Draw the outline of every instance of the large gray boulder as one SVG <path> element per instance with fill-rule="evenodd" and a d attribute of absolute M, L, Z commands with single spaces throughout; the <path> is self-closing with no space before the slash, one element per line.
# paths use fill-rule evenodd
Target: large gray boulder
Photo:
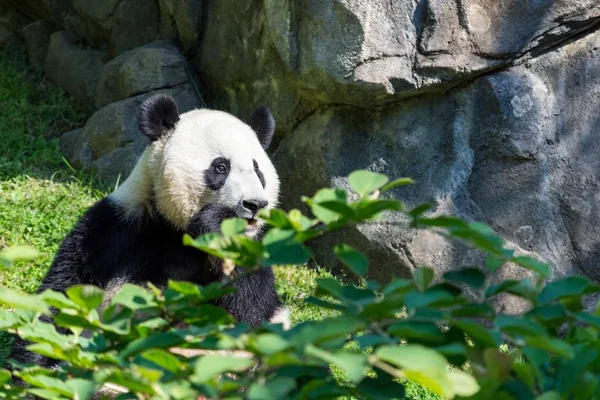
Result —
<path fill-rule="evenodd" d="M 160 20 L 160 13 L 158 5 L 155 0 L 121 0 L 115 10 L 111 20 L 110 43 L 110 51 L 113 56 L 158 39 Z"/>
<path fill-rule="evenodd" d="M 202 21 L 204 17 L 204 0 L 158 0 L 160 7 L 161 22 L 160 29 L 163 36 L 169 39 L 179 41 L 183 47 L 187 52 L 194 53 L 198 50 L 199 41 L 202 27 Z"/>
<path fill-rule="evenodd" d="M 312 194 L 320 187 L 332 184 L 346 187 L 345 176 L 354 169 L 363 168 L 388 174 L 392 177 L 410 176 L 416 179 L 416 186 L 399 189 L 391 194 L 412 206 L 429 200 L 436 204 L 435 213 L 449 213 L 488 223 L 516 250 L 552 263 L 555 276 L 583 273 L 600 280 L 600 269 L 596 268 L 600 257 L 600 208 L 597 200 L 600 189 L 600 125 L 600 31 L 505 71 L 487 75 L 468 86 L 440 96 L 408 101 L 374 112 L 354 107 L 333 107 L 307 117 L 291 135 L 285 137 L 274 157 L 282 177 L 285 207 L 300 207 L 300 194 Z M 384 221 L 349 230 L 321 242 L 315 247 L 316 259 L 325 266 L 339 265 L 330 250 L 333 242 L 344 241 L 363 249 L 372 259 L 371 273 L 374 278 L 386 280 L 392 275 L 405 275 L 417 265 L 433 265 L 439 272 L 475 263 L 478 255 L 428 232 L 413 232 L 398 225 L 401 221 L 390 217 Z"/>
<path fill-rule="evenodd" d="M 46 64 L 46 71 L 47 75 L 57 86 L 76 97 L 93 104 L 96 94 L 96 89 L 104 66 L 109 59 L 108 54 L 85 46 L 80 39 L 75 33 L 66 31 L 60 31 L 51 35 Z"/>
<path fill-rule="evenodd" d="M 54 25 L 44 20 L 39 20 L 24 27 L 22 30 L 26 45 L 29 62 L 32 67 L 37 71 L 44 71 L 51 35 L 56 29 Z"/>
<path fill-rule="evenodd" d="M 285 133 L 322 104 L 349 104 L 371 109 L 401 99 L 433 92 L 440 92 L 485 73 L 505 67 L 517 59 L 532 57 L 583 31 L 591 30 L 600 23 L 600 6 L 596 0 L 572 1 L 568 0 L 544 1 L 433 0 L 416 2 L 412 0 L 310 0 L 283 2 L 266 0 L 261 7 L 252 1 L 229 1 L 208 2 L 205 34 L 202 51 L 195 62 L 215 96 L 215 103 L 228 107 L 235 113 L 246 115 L 255 104 L 274 103 L 275 114 L 280 124 L 279 134 Z"/>
<path fill-rule="evenodd" d="M 123 100 L 112 103 L 96 112 L 86 123 L 84 127 L 64 134 L 60 137 L 60 145 L 61 151 L 73 167 L 91 169 L 98 177 L 106 182 L 113 183 L 118 179 L 124 180 L 132 169 L 148 142 L 146 137 L 142 134 L 138 127 L 136 117 L 138 107 L 146 98 L 156 93 L 163 93 L 174 97 L 181 113 L 200 107 L 191 84 L 185 84 L 174 88 L 150 92 Z"/>
<path fill-rule="evenodd" d="M 102 73 L 99 83 L 96 96 L 96 107 L 100 108 L 112 102 L 130 97 L 153 90 L 177 86 L 189 80 L 187 61 L 175 45 L 165 41 L 158 41 L 123 53 L 106 64 Z"/>

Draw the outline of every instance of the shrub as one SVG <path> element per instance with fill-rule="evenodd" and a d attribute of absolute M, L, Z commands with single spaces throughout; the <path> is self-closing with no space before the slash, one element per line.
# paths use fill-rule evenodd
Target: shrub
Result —
<path fill-rule="evenodd" d="M 330 232 L 377 218 L 385 212 L 403 213 L 410 228 L 431 229 L 449 237 L 462 240 L 487 254 L 486 266 L 451 271 L 436 281 L 430 268 L 417 268 L 412 279 L 396 279 L 385 285 L 366 279 L 369 262 L 362 253 L 346 245 L 335 246 L 334 253 L 357 276 L 357 284 L 344 284 L 332 278 L 318 279 L 316 295 L 305 300 L 313 305 L 335 311 L 335 315 L 319 321 L 305 321 L 284 332 L 281 326 L 266 324 L 256 330 L 235 322 L 222 310 L 212 305 L 213 300 L 229 292 L 228 283 L 239 277 L 230 274 L 228 281 L 202 287 L 186 282 L 170 282 L 166 289 L 126 285 L 110 300 L 101 289 L 87 285 L 75 286 L 63 293 L 48 291 L 33 296 L 0 289 L 0 303 L 13 309 L 1 311 L 0 328 L 31 341 L 30 350 L 65 362 L 59 370 L 49 370 L 33 365 L 16 365 L 13 374 L 27 383 L 27 388 L 12 384 L 10 371 L 0 370 L 0 398 L 22 398 L 26 393 L 43 398 L 89 398 L 104 384 L 121 391 L 120 399 L 188 399 L 202 397 L 224 399 L 327 399 L 343 397 L 374 399 L 403 398 L 405 381 L 412 381 L 446 398 L 499 399 L 600 399 L 600 312 L 588 313 L 583 309 L 583 297 L 599 292 L 599 286 L 578 275 L 549 282 L 550 266 L 531 258 L 515 255 L 488 226 L 446 216 L 427 216 L 428 204 L 407 210 L 401 201 L 379 197 L 392 188 L 411 183 L 408 178 L 389 182 L 387 177 L 367 171 L 356 171 L 347 178 L 359 200 L 349 201 L 347 192 L 337 188 L 323 189 L 305 200 L 314 217 L 305 216 L 299 211 L 272 210 L 262 215 L 271 227 L 261 243 L 244 236 L 245 220 L 233 219 L 222 222 L 222 235 L 208 234 L 195 239 L 185 236 L 183 242 L 225 260 L 226 271 L 236 264 L 251 270 L 282 264 L 304 264 L 311 255 L 305 244 Z M 532 308 L 521 317 L 496 313 L 487 300 L 503 292 L 527 299 Z M 534 278 L 490 283 L 489 275 L 506 263 L 514 263 L 530 271 Z M 59 334 L 53 326 L 37 320 L 52 308 L 56 325 L 69 328 L 72 334 Z M 203 353 L 187 358 L 173 348 L 199 350 Z M 7 263 L 22 253 L 0 255 Z M 332 366 L 341 371 L 342 378 L 331 373 Z"/>

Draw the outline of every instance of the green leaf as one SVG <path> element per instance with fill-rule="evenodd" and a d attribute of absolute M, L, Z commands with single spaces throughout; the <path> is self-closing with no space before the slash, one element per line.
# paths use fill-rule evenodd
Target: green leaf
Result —
<path fill-rule="evenodd" d="M 357 336 L 355 340 L 359 347 L 363 350 L 367 348 L 375 347 L 380 345 L 389 343 L 389 342 L 387 337 L 383 337 L 377 334 L 368 333 Z"/>
<path fill-rule="evenodd" d="M 334 250 L 335 255 L 347 266 L 356 274 L 361 277 L 364 277 L 368 270 L 368 261 L 366 257 L 361 253 L 353 248 L 347 245 L 337 245 Z"/>
<path fill-rule="evenodd" d="M 490 317 L 494 315 L 494 310 L 492 306 L 488 303 L 468 303 L 463 306 L 455 309 L 451 311 L 451 315 L 458 318 L 463 317 Z"/>
<path fill-rule="evenodd" d="M 40 374 L 20 374 L 23 380 L 31 385 L 44 389 L 48 389 L 53 391 L 56 393 L 69 398 L 73 398 L 73 389 L 68 386 L 65 382 L 57 378 Z"/>
<path fill-rule="evenodd" d="M 562 396 L 558 392 L 554 391 L 550 391 L 536 397 L 535 400 L 562 400 Z"/>
<path fill-rule="evenodd" d="M 403 385 L 390 379 L 374 378 L 365 378 L 358 384 L 357 389 L 363 393 L 366 399 L 384 400 L 401 399 L 405 398 L 405 389 Z"/>
<path fill-rule="evenodd" d="M 448 376 L 454 393 L 459 396 L 464 397 L 469 397 L 474 395 L 480 391 L 480 387 L 477 381 L 474 377 L 467 373 L 459 370 L 452 372 Z"/>
<path fill-rule="evenodd" d="M 175 291 L 183 295 L 188 296 L 201 297 L 201 291 L 198 285 L 191 282 L 181 281 L 177 281 L 169 280 L 167 285 L 168 289 Z"/>
<path fill-rule="evenodd" d="M 23 261 L 27 261 L 32 260 L 39 257 L 39 252 L 33 248 L 28 246 L 15 246 L 13 247 L 6 248 L 0 251 L 0 266 L 10 267 L 15 263 Z"/>
<path fill-rule="evenodd" d="M 483 287 L 486 281 L 486 276 L 483 272 L 476 268 L 466 268 L 461 270 L 455 271 L 446 272 L 443 276 L 444 280 L 457 284 L 464 284 L 469 286 L 475 289 L 479 289 Z"/>
<path fill-rule="evenodd" d="M 355 217 L 355 210 L 345 203 L 338 201 L 325 201 L 319 203 L 319 206 L 328 210 L 330 210 L 338 214 L 342 217 L 351 219 Z"/>
<path fill-rule="evenodd" d="M 388 330 L 391 334 L 404 339 L 408 339 L 409 343 L 412 339 L 417 340 L 425 340 L 433 342 L 444 342 L 444 336 L 439 327 L 435 323 L 422 321 L 400 321 L 390 326 Z"/>
<path fill-rule="evenodd" d="M 489 270 L 493 273 L 497 271 L 501 266 L 505 264 L 507 260 L 506 259 L 505 257 L 501 257 L 494 255 L 488 255 L 486 258 L 486 264 Z"/>
<path fill-rule="evenodd" d="M 408 293 L 414 286 L 414 282 L 408 279 L 394 278 L 391 283 L 384 287 L 383 292 L 384 296 L 390 296 L 394 294 L 401 294 Z"/>
<path fill-rule="evenodd" d="M 265 220 L 268 224 L 274 227 L 284 228 L 284 229 L 288 228 L 292 228 L 292 225 L 289 220 L 288 217 L 284 211 L 279 209 L 271 209 L 267 210 L 263 209 L 259 211 L 259 216 Z"/>
<path fill-rule="evenodd" d="M 363 379 L 368 368 L 367 358 L 366 354 L 347 351 L 343 350 L 333 353 L 316 347 L 311 345 L 308 345 L 305 350 L 306 354 L 337 366 L 347 374 L 349 381 L 355 384 Z"/>
<path fill-rule="evenodd" d="M 529 279 L 524 279 L 522 280 L 506 280 L 499 283 L 500 284 L 491 285 L 486 292 L 485 296 L 487 300 L 488 299 L 501 293 L 508 293 L 516 295 L 530 300 L 535 298 L 536 294 L 536 288 L 534 287 Z"/>
<path fill-rule="evenodd" d="M 52 400 L 62 400 L 67 398 L 63 397 L 56 393 L 56 391 L 47 389 L 31 388 L 27 388 L 27 393 L 35 396 L 41 399 Z"/>
<path fill-rule="evenodd" d="M 88 285 L 76 285 L 71 287 L 66 290 L 66 295 L 74 302 L 85 309 L 88 310 L 94 309 L 101 305 L 104 299 L 104 291 L 96 286 Z"/>
<path fill-rule="evenodd" d="M 308 262 L 310 258 L 310 251 L 295 240 L 296 231 L 292 230 L 284 230 L 275 228 L 268 231 L 264 238 L 262 243 L 264 247 L 265 266 L 282 265 L 302 265 Z"/>
<path fill-rule="evenodd" d="M 573 349 L 569 343 L 559 339 L 547 336 L 540 336 L 536 337 L 530 337 L 525 339 L 527 345 L 532 347 L 538 349 L 564 357 L 571 359 L 574 357 L 574 353 Z"/>
<path fill-rule="evenodd" d="M 480 343 L 484 346 L 489 347 L 495 347 L 500 345 L 500 339 L 497 334 L 493 334 L 491 331 L 475 322 L 471 320 L 460 320 L 454 319 L 450 321 L 451 325 L 461 330 L 466 334 L 473 340 Z"/>
<path fill-rule="evenodd" d="M 112 304 L 103 311 L 102 318 L 103 322 L 102 327 L 105 331 L 120 335 L 125 335 L 129 334 L 134 313 L 131 309 L 118 306 L 119 305 Z M 143 323 L 137 326 L 143 328 Z"/>
<path fill-rule="evenodd" d="M 118 304 L 126 307 L 134 311 L 146 308 L 158 306 L 151 292 L 139 286 L 131 284 L 125 284 L 113 297 L 110 304 L 116 305 Z"/>
<path fill-rule="evenodd" d="M 18 310 L 24 310 L 45 313 L 48 311 L 48 306 L 41 300 L 39 296 L 33 295 L 26 295 L 10 289 L 2 287 L 0 287 L 0 303 Z"/>
<path fill-rule="evenodd" d="M 522 316 L 502 315 L 497 315 L 495 323 L 496 327 L 505 333 L 514 335 L 531 336 L 536 336 L 547 335 L 548 333 L 544 326 L 532 319 L 523 318 Z"/>
<path fill-rule="evenodd" d="M 471 395 L 475 393 L 479 390 L 479 386 L 473 377 L 461 371 L 457 371 L 451 372 L 447 369 L 448 363 L 444 357 L 432 349 L 419 345 L 412 345 L 410 344 L 402 347 L 396 346 L 381 346 L 376 350 L 375 355 L 381 360 L 401 368 L 408 379 L 417 383 L 429 389 L 442 396 L 451 398 L 458 394 L 465 396 Z"/>
<path fill-rule="evenodd" d="M 255 363 L 254 359 L 237 357 L 230 355 L 206 355 L 199 358 L 196 362 L 194 368 L 194 372 L 189 379 L 196 384 L 203 384 L 220 374 L 230 371 L 241 371 L 247 369 Z"/>
<path fill-rule="evenodd" d="M 541 262 L 533 258 L 524 256 L 519 256 L 517 257 L 513 257 L 512 261 L 517 264 L 540 275 L 544 279 L 550 278 L 551 273 L 550 268 L 548 264 Z"/>
<path fill-rule="evenodd" d="M 100 384 L 96 383 L 92 380 L 83 379 L 79 378 L 74 378 L 66 380 L 66 385 L 72 389 L 74 393 L 76 393 L 78 399 L 88 399 L 93 397 L 94 393 L 100 388 Z"/>
<path fill-rule="evenodd" d="M 579 348 L 574 358 L 569 360 L 563 360 L 559 361 L 557 369 L 555 373 L 556 379 L 556 384 L 555 389 L 565 395 L 572 393 L 573 389 L 580 383 L 580 379 L 583 378 L 586 372 L 591 370 L 590 365 L 592 363 L 597 362 L 599 354 L 597 350 L 593 350 L 588 348 Z M 595 344 L 598 343 L 597 337 L 590 341 Z M 598 384 L 597 378 L 594 378 L 596 384 Z M 579 397 L 583 399 L 588 397 Z"/>
<path fill-rule="evenodd" d="M 343 204 L 347 204 L 347 195 L 345 191 L 341 189 L 320 189 L 309 202 L 313 214 L 318 220 L 326 224 L 339 220 L 340 216 L 338 213 L 322 207 L 319 203 L 324 202 L 336 201 Z"/>
<path fill-rule="evenodd" d="M 549 303 L 566 297 L 578 296 L 582 296 L 586 294 L 590 284 L 589 279 L 579 276 L 571 276 L 550 283 L 545 286 L 539 295 L 538 301 L 543 304 Z"/>
<path fill-rule="evenodd" d="M 326 293 L 332 296 L 337 299 L 343 299 L 343 287 L 337 279 L 331 278 L 318 278 L 316 281 L 317 289 Z"/>
<path fill-rule="evenodd" d="M 413 278 L 415 283 L 417 287 L 421 292 L 425 292 L 429 287 L 435 276 L 434 271 L 430 268 L 424 267 L 420 267 L 413 270 Z"/>
<path fill-rule="evenodd" d="M 81 308 L 78 304 L 66 297 L 64 293 L 58 292 L 49 289 L 45 289 L 40 295 L 41 297 L 49 306 L 57 308 L 57 309 L 68 308 L 76 309 L 77 310 Z"/>
<path fill-rule="evenodd" d="M 335 303 L 327 301 L 324 300 L 313 296 L 308 296 L 304 301 L 305 304 L 312 304 L 318 307 L 332 310 L 343 311 L 347 309 L 345 306 L 339 303 Z"/>
<path fill-rule="evenodd" d="M 434 204 L 430 203 L 424 203 L 412 209 L 408 214 L 411 218 L 420 224 L 422 221 L 421 219 L 423 215 L 424 214 L 428 211 L 434 208 Z"/>
<path fill-rule="evenodd" d="M 345 338 L 349 335 L 366 328 L 365 322 L 359 319 L 348 316 L 340 316 L 327 318 L 319 321 L 308 321 L 296 326 L 292 331 L 288 333 L 290 342 L 298 346 L 309 344 L 317 344 L 334 339 Z"/>
<path fill-rule="evenodd" d="M 185 343 L 185 339 L 174 333 L 168 332 L 160 332 L 145 338 L 141 338 L 131 341 L 120 354 L 120 358 L 124 359 L 130 356 L 149 349 L 158 348 L 168 348 Z"/>
<path fill-rule="evenodd" d="M 363 201 L 358 204 L 357 211 L 357 219 L 362 221 L 376 218 L 384 211 L 404 211 L 404 204 L 400 201 L 392 199 L 380 199 L 376 200 Z"/>
<path fill-rule="evenodd" d="M 535 372 L 532 365 L 528 363 L 516 362 L 512 363 L 512 368 L 518 378 L 528 386 L 528 387 L 533 389 L 535 386 Z"/>
<path fill-rule="evenodd" d="M 247 396 L 248 400 L 264 400 L 283 399 L 288 398 L 287 396 L 292 390 L 296 388 L 296 382 L 294 378 L 280 376 L 270 379 L 265 383 L 255 383 L 250 386 Z"/>
<path fill-rule="evenodd" d="M 384 185 L 380 190 L 381 194 L 392 189 L 403 186 L 410 185 L 415 183 L 413 179 L 405 177 L 406 178 L 399 178 L 392 181 Z"/>
<path fill-rule="evenodd" d="M 442 287 L 435 286 L 423 293 L 415 291 L 412 291 L 407 294 L 405 300 L 406 307 L 410 309 L 415 309 L 425 307 L 438 307 L 451 306 L 463 304 L 466 300 L 463 296 L 458 296 L 456 293 L 449 291 Z"/>
<path fill-rule="evenodd" d="M 247 226 L 247 222 L 245 219 L 237 218 L 233 218 L 229 219 L 225 219 L 221 224 L 221 233 L 225 236 L 231 236 L 243 234 L 245 231 Z"/>
<path fill-rule="evenodd" d="M 287 349 L 291 346 L 289 342 L 285 339 L 277 334 L 271 333 L 265 333 L 254 337 L 252 343 L 253 347 L 261 353 L 269 356 L 278 353 Z"/>
<path fill-rule="evenodd" d="M 0 369 L 0 386 L 9 381 L 12 377 L 11 372 L 5 369 Z"/>
<path fill-rule="evenodd" d="M 390 179 L 385 175 L 365 170 L 358 170 L 351 173 L 348 177 L 348 182 L 350 186 L 355 192 L 361 196 L 364 196 L 373 192 L 383 187 Z"/>
<path fill-rule="evenodd" d="M 466 356 L 467 352 L 467 348 L 463 343 L 452 343 L 439 346 L 433 347 L 434 350 L 446 357 Z"/>
<path fill-rule="evenodd" d="M 182 368 L 182 364 L 176 356 L 167 351 L 160 349 L 155 348 L 144 351 L 142 354 L 141 352 L 141 357 L 147 360 L 164 369 L 174 373 L 178 371 Z"/>
<path fill-rule="evenodd" d="M 485 364 L 487 368 L 487 374 L 497 381 L 504 382 L 509 376 L 514 359 L 508 354 L 503 352 L 496 348 L 488 348 L 484 350 L 484 356 Z"/>
<path fill-rule="evenodd" d="M 533 319 L 538 320 L 545 324 L 550 325 L 558 325 L 564 322 L 567 315 L 567 311 L 562 305 L 558 304 L 551 305 L 541 306 L 534 308 L 525 314 L 526 317 L 535 318 Z"/>

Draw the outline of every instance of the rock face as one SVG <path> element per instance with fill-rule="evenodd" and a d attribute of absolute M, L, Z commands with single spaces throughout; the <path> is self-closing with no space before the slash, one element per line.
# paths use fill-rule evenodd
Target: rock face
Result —
<path fill-rule="evenodd" d="M 180 52 L 176 46 L 169 42 L 156 42 L 125 52 L 112 60 L 104 67 L 97 90 L 96 99 L 96 107 L 100 108 L 112 102 L 157 89 L 173 87 L 188 81 L 187 60 Z"/>
<path fill-rule="evenodd" d="M 328 0 L 293 0 L 282 5 L 279 1 L 267 0 L 261 8 L 248 1 L 235 8 L 232 1 L 208 2 L 206 29 L 202 50 L 196 61 L 218 103 L 247 115 L 252 104 L 277 98 L 276 113 L 284 132 L 297 124 L 300 113 L 305 115 L 322 104 L 349 104 L 368 109 L 414 96 L 443 90 L 483 74 L 548 50 L 580 32 L 592 29 L 599 24 L 600 6 L 595 0 L 572 1 L 568 0 L 546 1 L 432 0 L 415 2 L 411 0 Z"/>
<path fill-rule="evenodd" d="M 24 27 L 22 31 L 26 42 L 28 57 L 31 65 L 35 70 L 44 71 L 51 35 L 55 31 L 55 27 L 50 23 L 43 20 L 39 20 Z"/>
<path fill-rule="evenodd" d="M 63 31 L 52 34 L 50 41 L 46 63 L 46 72 L 49 78 L 66 91 L 76 97 L 91 102 L 94 100 L 100 75 L 109 57 L 107 53 L 86 47 L 79 43 L 77 35 L 71 32 Z"/>
<path fill-rule="evenodd" d="M 312 194 L 321 186 L 346 185 L 344 177 L 354 169 L 366 168 L 396 177 L 409 176 L 417 180 L 417 185 L 390 193 L 412 205 L 433 200 L 436 210 L 486 222 L 505 237 L 516 250 L 552 262 L 557 275 L 582 273 L 600 280 L 600 211 L 597 200 L 600 187 L 600 77 L 600 3 L 596 0 L 338 0 L 242 1 L 160 0 L 133 8 L 133 0 L 88 1 L 5 0 L 13 15 L 52 22 L 66 31 L 52 34 L 45 71 L 62 88 L 79 97 L 94 99 L 99 110 L 82 129 L 65 134 L 61 142 L 67 158 L 78 165 L 95 168 L 101 176 L 113 181 L 118 173 L 127 173 L 142 146 L 130 117 L 140 99 L 155 90 L 182 90 L 191 105 L 200 90 L 212 106 L 245 117 L 260 103 L 271 107 L 278 123 L 274 157 L 282 178 L 284 208 L 298 207 L 301 194 Z M 317 262 L 332 268 L 338 263 L 330 252 L 330 243 L 343 240 L 366 251 L 370 255 L 372 277 L 384 280 L 393 275 L 405 275 L 417 265 L 429 264 L 441 271 L 479 262 L 478 255 L 426 232 L 408 232 L 392 221 L 386 220 L 319 241 L 314 250 Z M 190 60 L 202 80 L 189 79 L 193 69 L 186 60 Z M 508 268 L 500 274 L 518 276 L 516 271 Z"/>

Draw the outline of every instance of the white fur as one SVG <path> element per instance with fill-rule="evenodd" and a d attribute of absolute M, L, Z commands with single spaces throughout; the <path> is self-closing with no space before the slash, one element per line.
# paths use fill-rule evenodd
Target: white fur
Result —
<path fill-rule="evenodd" d="M 287 330 L 291 328 L 290 312 L 288 308 L 286 307 L 281 307 L 275 311 L 274 315 L 270 318 L 269 322 L 273 324 L 282 324 L 284 330 Z"/>
<path fill-rule="evenodd" d="M 254 131 L 246 124 L 228 113 L 211 110 L 194 110 L 181 115 L 173 132 L 149 145 L 126 181 L 110 197 L 121 203 L 132 217 L 141 211 L 149 209 L 153 203 L 164 217 L 176 226 L 182 229 L 186 228 L 191 218 L 206 204 L 214 203 L 234 208 L 241 200 L 254 199 L 263 199 L 269 202 L 267 208 L 277 207 L 279 195 L 279 180 L 276 170 L 260 143 Z M 211 190 L 205 185 L 204 171 L 208 169 L 214 159 L 222 156 L 230 161 L 230 172 L 224 186 L 216 192 Z M 253 161 L 255 159 L 264 176 L 266 185 L 264 189 L 254 170 Z"/>

